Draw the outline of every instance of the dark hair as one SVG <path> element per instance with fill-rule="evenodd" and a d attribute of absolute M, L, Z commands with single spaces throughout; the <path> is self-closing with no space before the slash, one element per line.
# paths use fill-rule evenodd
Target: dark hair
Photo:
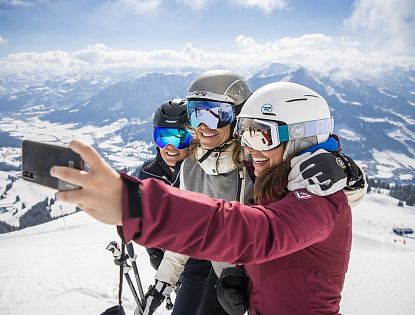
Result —
<path fill-rule="evenodd" d="M 253 196 L 253 202 L 257 204 L 265 200 L 278 200 L 285 196 L 288 192 L 287 186 L 288 182 L 288 175 L 291 169 L 290 164 L 292 157 L 287 159 L 280 164 L 276 166 L 263 170 L 260 175 L 256 179 L 254 187 Z"/>

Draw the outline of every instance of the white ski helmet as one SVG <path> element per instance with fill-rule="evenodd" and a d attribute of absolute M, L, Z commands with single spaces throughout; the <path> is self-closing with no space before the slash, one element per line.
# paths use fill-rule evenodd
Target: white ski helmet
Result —
<path fill-rule="evenodd" d="M 280 125 L 288 125 L 286 139 L 279 139 L 282 141 L 288 141 L 283 158 L 285 160 L 289 156 L 313 145 L 327 141 L 328 137 L 333 131 L 333 120 L 331 116 L 329 107 L 325 99 L 320 95 L 314 91 L 302 85 L 290 82 L 275 82 L 264 86 L 255 91 L 247 100 L 237 118 L 238 120 L 242 118 L 250 118 L 268 121 L 276 122 Z"/>

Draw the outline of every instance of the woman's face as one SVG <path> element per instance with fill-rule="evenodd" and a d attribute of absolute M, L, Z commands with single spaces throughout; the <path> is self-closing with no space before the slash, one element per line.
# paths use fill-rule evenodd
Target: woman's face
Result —
<path fill-rule="evenodd" d="M 200 142 L 201 147 L 205 149 L 213 149 L 223 144 L 229 139 L 230 135 L 231 126 L 229 125 L 221 128 L 215 129 L 211 129 L 205 125 L 203 122 L 196 130 L 197 135 Z"/>
<path fill-rule="evenodd" d="M 273 149 L 266 151 L 258 151 L 248 147 L 245 148 L 246 152 L 252 156 L 254 168 L 255 168 L 254 172 L 255 176 L 259 176 L 262 171 L 268 168 L 281 164 L 283 160 L 283 155 L 286 145 L 284 142 L 282 145 Z"/>
<path fill-rule="evenodd" d="M 171 167 L 175 167 L 175 164 L 180 161 L 184 160 L 189 154 L 189 150 L 188 148 L 182 149 L 178 149 L 173 146 L 173 145 L 170 144 L 163 148 L 159 148 L 161 157 L 166 163 L 168 165 Z"/>

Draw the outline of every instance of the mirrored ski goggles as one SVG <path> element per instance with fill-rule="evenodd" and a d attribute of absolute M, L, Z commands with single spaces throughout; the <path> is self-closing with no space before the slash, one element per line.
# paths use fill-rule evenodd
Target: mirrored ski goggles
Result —
<path fill-rule="evenodd" d="M 221 128 L 230 124 L 234 121 L 235 117 L 233 105 L 229 103 L 220 102 L 212 101 L 195 100 L 188 102 L 187 107 L 188 116 L 190 124 L 193 128 L 197 128 L 202 122 L 206 125 L 211 129 L 216 129 Z"/>
<path fill-rule="evenodd" d="M 255 150 L 262 151 L 270 150 L 276 147 L 281 143 L 290 140 L 298 139 L 306 137 L 332 133 L 334 124 L 333 118 L 305 122 L 289 125 L 279 125 L 275 122 L 268 121 L 250 118 L 238 118 L 235 133 L 240 139 L 242 145 L 250 147 Z"/>
<path fill-rule="evenodd" d="M 192 140 L 192 134 L 187 130 L 183 128 L 156 127 L 155 127 L 153 132 L 153 136 L 154 140 L 158 147 L 163 148 L 170 144 L 174 146 L 175 148 L 180 149 L 188 148 Z"/>

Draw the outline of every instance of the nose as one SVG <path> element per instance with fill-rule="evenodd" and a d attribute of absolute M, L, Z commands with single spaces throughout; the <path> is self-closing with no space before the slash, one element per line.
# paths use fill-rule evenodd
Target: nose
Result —
<path fill-rule="evenodd" d="M 174 145 L 170 144 L 169 144 L 164 148 L 166 149 L 173 150 L 177 150 L 177 149 Z"/>
<path fill-rule="evenodd" d="M 257 151 L 252 148 L 248 146 L 243 147 L 245 148 L 245 150 L 248 154 L 252 154 L 254 152 L 259 152 Z"/>

